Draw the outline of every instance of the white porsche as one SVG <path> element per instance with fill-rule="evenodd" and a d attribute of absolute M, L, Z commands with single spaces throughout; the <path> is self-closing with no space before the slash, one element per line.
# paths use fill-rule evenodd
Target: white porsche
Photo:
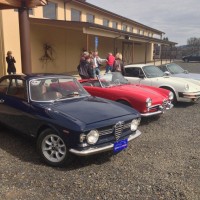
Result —
<path fill-rule="evenodd" d="M 124 66 L 124 75 L 125 77 L 130 83 L 148 85 L 167 89 L 173 92 L 174 96 L 174 100 L 173 103 L 177 103 L 175 102 L 180 101 L 188 102 L 197 101 L 200 97 L 200 85 L 199 81 L 195 80 L 168 76 L 157 67 L 153 65 L 149 64 L 131 64 L 133 65 L 128 65 Z"/>

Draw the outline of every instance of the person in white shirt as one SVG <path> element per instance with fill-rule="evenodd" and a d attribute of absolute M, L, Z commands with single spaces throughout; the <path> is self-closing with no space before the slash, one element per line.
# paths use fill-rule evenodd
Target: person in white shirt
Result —
<path fill-rule="evenodd" d="M 93 56 L 93 72 L 94 78 L 100 75 L 100 66 L 102 63 L 108 61 L 105 59 L 101 59 L 98 55 L 98 51 L 94 51 Z"/>

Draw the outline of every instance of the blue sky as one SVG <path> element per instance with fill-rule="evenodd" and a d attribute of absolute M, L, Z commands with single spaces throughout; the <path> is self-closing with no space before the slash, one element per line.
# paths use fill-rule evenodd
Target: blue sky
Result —
<path fill-rule="evenodd" d="M 95 5 L 115 13 L 131 19 L 138 22 L 151 27 L 159 30 L 165 32 L 164 37 L 168 37 L 170 41 L 176 42 L 180 45 L 187 44 L 187 40 L 191 37 L 196 37 L 200 38 L 200 0 L 169 0 L 165 1 L 155 0 L 87 0 L 87 2 Z"/>

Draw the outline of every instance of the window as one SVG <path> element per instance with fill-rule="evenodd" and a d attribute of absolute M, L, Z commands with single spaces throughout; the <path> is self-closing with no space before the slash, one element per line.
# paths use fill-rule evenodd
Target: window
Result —
<path fill-rule="evenodd" d="M 129 27 L 129 30 L 132 34 L 133 32 L 133 27 Z"/>
<path fill-rule="evenodd" d="M 103 26 L 107 26 L 108 28 L 109 24 L 109 20 L 107 19 L 103 19 Z"/>
<path fill-rule="evenodd" d="M 144 76 L 144 74 L 141 68 L 125 68 L 125 75 L 129 77 L 138 77 L 142 75 Z"/>
<path fill-rule="evenodd" d="M 10 80 L 8 79 L 4 79 L 4 80 L 0 82 L 0 92 L 2 93 L 6 93 L 10 83 Z"/>
<path fill-rule="evenodd" d="M 112 23 L 112 28 L 117 29 L 118 23 L 114 21 Z"/>
<path fill-rule="evenodd" d="M 34 15 L 33 10 L 31 7 L 29 10 L 29 15 Z M 14 9 L 14 12 L 18 12 L 18 9 Z"/>
<path fill-rule="evenodd" d="M 81 11 L 77 10 L 72 8 L 71 11 L 71 21 L 81 21 Z"/>
<path fill-rule="evenodd" d="M 159 66 L 160 69 L 164 72 L 168 71 L 165 65 L 163 65 Z"/>
<path fill-rule="evenodd" d="M 29 15 L 34 15 L 32 7 L 30 10 L 29 8 Z"/>
<path fill-rule="evenodd" d="M 137 33 L 140 34 L 140 29 L 139 30 L 138 28 Z"/>
<path fill-rule="evenodd" d="M 141 30 L 141 35 L 144 35 L 144 30 Z"/>
<path fill-rule="evenodd" d="M 128 26 L 124 24 L 122 27 L 123 32 L 124 31 L 127 31 Z"/>
<path fill-rule="evenodd" d="M 92 23 L 94 23 L 95 16 L 91 14 L 87 14 L 87 22 Z"/>
<path fill-rule="evenodd" d="M 56 19 L 57 18 L 56 14 L 57 15 L 56 11 L 57 9 L 57 4 L 56 4 L 52 2 L 48 2 L 48 4 L 47 5 L 43 7 L 43 17 L 46 18 L 52 19 Z"/>
<path fill-rule="evenodd" d="M 13 96 L 19 98 L 23 99 L 27 99 L 26 86 L 25 81 L 18 79 L 12 79 L 10 86 L 7 92 L 7 95 Z"/>

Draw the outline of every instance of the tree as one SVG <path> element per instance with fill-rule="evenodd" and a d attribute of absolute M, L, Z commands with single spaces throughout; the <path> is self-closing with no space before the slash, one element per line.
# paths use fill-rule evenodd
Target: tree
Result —
<path fill-rule="evenodd" d="M 190 48 L 190 50 L 192 54 L 195 53 L 199 53 L 200 51 L 200 38 L 192 37 L 187 40 L 187 44 Z"/>

